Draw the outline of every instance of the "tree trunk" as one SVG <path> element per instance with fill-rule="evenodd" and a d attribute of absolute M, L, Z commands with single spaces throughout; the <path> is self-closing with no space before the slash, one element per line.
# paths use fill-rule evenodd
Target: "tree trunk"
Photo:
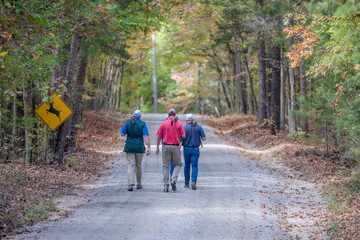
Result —
<path fill-rule="evenodd" d="M 223 110 L 222 112 L 221 101 L 221 80 L 220 76 L 218 80 L 217 93 L 217 106 L 219 113 L 219 115 L 222 115 Z"/>
<path fill-rule="evenodd" d="M 296 120 L 294 115 L 293 112 L 295 109 L 295 81 L 294 70 L 290 65 L 289 68 L 289 72 L 290 96 L 290 100 L 289 119 L 289 133 L 292 133 L 296 131 Z"/>
<path fill-rule="evenodd" d="M 284 79 L 284 71 L 283 54 L 281 49 L 281 53 L 280 55 L 281 59 L 280 72 L 280 79 L 281 83 L 280 92 L 280 129 L 284 129 L 285 125 L 285 110 L 284 87 L 285 86 Z"/>
<path fill-rule="evenodd" d="M 289 120 L 290 116 L 289 114 L 291 110 L 291 106 L 290 91 L 289 72 L 287 70 L 285 74 L 284 73 L 285 79 L 284 78 L 286 85 L 286 93 L 287 105 L 288 121 L 288 126 L 289 124 Z M 288 70 L 287 62 L 284 63 L 286 63 L 285 66 L 284 70 L 286 69 Z"/>
<path fill-rule="evenodd" d="M 249 66 L 250 61 L 250 57 L 248 57 L 249 59 L 245 62 L 247 71 L 248 78 L 250 82 L 250 85 L 251 89 L 250 88 L 249 92 L 251 91 L 252 99 L 253 109 L 253 113 L 255 116 L 256 112 L 256 111 L 258 107 L 258 105 L 256 97 L 255 90 L 254 92 L 253 80 L 251 76 L 251 72 Z"/>
<path fill-rule="evenodd" d="M 222 73 L 220 68 L 218 67 L 217 66 L 217 71 L 219 76 L 219 80 L 224 94 L 225 99 L 227 103 L 228 108 L 231 109 L 231 103 L 227 94 L 226 88 L 224 83 L 222 79 Z"/>
<path fill-rule="evenodd" d="M 67 92 L 63 97 L 63 99 L 72 109 L 71 100 L 72 86 L 73 82 L 75 67 L 77 58 L 79 43 L 79 38 L 77 34 L 73 34 L 70 50 L 70 56 L 67 67 L 66 76 L 67 84 L 66 82 Z M 71 122 L 71 118 L 69 118 L 65 123 L 61 125 L 58 131 L 57 141 L 56 148 L 56 159 L 59 164 L 63 164 L 63 155 L 64 157 L 66 139 L 70 132 Z"/>
<path fill-rule="evenodd" d="M 306 77 L 304 75 L 303 69 L 301 65 L 300 65 L 299 69 L 300 73 L 300 87 L 301 95 L 304 101 L 305 100 L 307 99 L 307 86 Z M 309 125 L 308 120 L 307 118 L 303 118 L 301 123 L 302 131 L 304 132 L 308 132 L 309 130 Z M 305 111 L 303 107 L 302 106 L 302 111 Z"/>
<path fill-rule="evenodd" d="M 116 100 L 116 95 L 118 80 L 118 78 L 120 71 L 119 67 L 117 65 L 116 70 L 114 74 L 114 85 L 113 83 L 112 88 L 110 100 L 110 108 L 115 108 Z"/>
<path fill-rule="evenodd" d="M 226 90 L 228 93 L 228 95 L 226 96 L 230 101 L 230 105 L 229 109 L 232 109 L 234 107 L 234 103 L 231 89 L 231 81 L 232 83 L 230 76 L 230 75 L 228 71 L 228 67 L 225 68 L 226 74 L 226 87 L 225 85 L 223 86 Z"/>
<path fill-rule="evenodd" d="M 251 50 L 249 45 L 248 49 L 247 58 L 245 61 L 245 65 L 247 70 L 246 69 L 247 75 L 246 74 L 247 88 L 247 98 L 249 113 L 250 115 L 254 115 L 255 113 L 254 109 L 253 96 L 254 98 L 253 93 L 254 92 L 253 90 L 252 81 L 248 65 L 249 61 L 250 63 L 251 57 Z"/>
<path fill-rule="evenodd" d="M 30 164 L 32 160 L 31 158 L 32 156 L 32 134 L 33 136 L 32 130 L 33 130 L 31 118 L 33 117 L 32 112 L 33 114 L 32 102 L 32 98 L 31 94 L 30 87 L 26 86 L 23 90 L 24 110 L 24 114 L 25 140 L 25 156 L 24 163 L 26 164 Z"/>
<path fill-rule="evenodd" d="M 120 60 L 121 68 L 119 79 L 119 86 L 118 90 L 117 99 L 116 108 L 119 109 L 120 109 L 121 103 L 121 89 L 124 71 L 124 69 L 126 65 L 126 63 L 125 63 Z"/>
<path fill-rule="evenodd" d="M 281 81 L 280 77 L 281 67 L 280 69 L 281 58 L 280 47 L 276 46 L 272 48 L 273 54 L 272 59 L 273 57 L 272 75 L 271 96 L 271 105 L 270 103 L 271 111 L 271 128 L 273 128 L 271 131 L 272 134 L 275 134 L 275 128 L 280 130 L 280 95 Z"/>
<path fill-rule="evenodd" d="M 17 147 L 16 143 L 17 139 L 16 140 L 17 136 L 17 106 L 16 101 L 17 97 L 15 92 L 14 99 L 14 100 L 12 104 L 12 131 L 11 142 L 11 146 L 14 153 L 16 148 Z"/>
<path fill-rule="evenodd" d="M 107 77 L 105 77 L 106 81 L 108 81 L 108 83 L 104 91 L 104 95 L 103 100 L 100 105 L 100 107 L 109 107 L 109 103 L 111 94 L 111 88 L 113 84 L 113 81 L 115 77 L 114 75 L 115 75 L 114 71 L 115 65 L 115 59 L 112 58 L 110 61 L 109 71 L 107 75 Z"/>
<path fill-rule="evenodd" d="M 201 88 L 201 73 L 200 69 L 201 65 L 200 65 L 196 68 L 198 68 L 198 76 L 197 93 L 198 96 L 197 101 L 197 105 L 198 113 L 202 114 L 203 108 L 202 110 L 202 105 Z"/>
<path fill-rule="evenodd" d="M 66 72 L 67 66 L 68 61 L 64 60 L 61 60 L 57 66 L 56 64 L 53 68 L 52 75 L 52 86 L 54 90 L 58 89 L 58 87 L 62 80 L 64 80 L 66 76 Z M 57 49 L 55 52 L 55 53 L 59 59 L 64 59 L 67 54 L 70 50 L 70 44 L 67 44 L 62 47 Z"/>
<path fill-rule="evenodd" d="M 266 55 L 265 48 L 264 34 L 263 34 L 261 29 L 258 33 L 258 59 L 259 65 L 258 69 L 259 73 L 259 104 L 258 117 L 259 121 L 258 123 L 259 125 L 263 124 L 263 123 L 267 116 L 266 100 L 267 96 L 266 91 L 266 64 L 265 59 Z"/>
<path fill-rule="evenodd" d="M 270 120 L 271 118 L 271 106 L 270 108 L 271 102 L 271 98 L 272 80 L 272 76 L 271 72 L 272 72 L 271 64 L 267 63 L 266 65 L 267 69 L 270 69 L 266 72 L 270 72 L 267 74 L 266 81 L 266 91 L 267 95 L 266 100 L 266 110 L 267 108 L 266 115 L 266 119 Z"/>
<path fill-rule="evenodd" d="M 82 100 L 82 96 L 84 91 L 83 87 L 84 81 L 85 83 L 86 70 L 88 62 L 88 56 L 87 49 L 82 49 L 79 54 L 78 63 L 78 67 L 75 85 L 74 87 L 73 100 L 73 109 L 74 113 L 72 117 L 71 124 L 71 137 L 69 141 L 69 145 L 67 146 L 74 148 L 76 147 L 76 137 L 78 129 L 78 125 L 80 117 L 81 106 Z"/>
<path fill-rule="evenodd" d="M 245 99 L 244 84 L 243 77 L 244 77 L 243 73 L 243 69 L 241 61 L 241 51 L 239 50 L 237 50 L 234 55 L 235 65 L 235 75 L 237 90 L 237 98 L 239 109 L 239 113 L 246 114 L 246 106 Z"/>

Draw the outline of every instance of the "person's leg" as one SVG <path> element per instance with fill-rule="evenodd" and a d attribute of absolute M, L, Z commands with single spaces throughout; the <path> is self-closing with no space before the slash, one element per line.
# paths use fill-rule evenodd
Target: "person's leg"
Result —
<path fill-rule="evenodd" d="M 191 157 L 191 162 L 192 170 L 191 177 L 192 183 L 195 183 L 196 185 L 198 173 L 198 166 L 199 152 L 199 148 L 193 148 L 192 154 Z"/>
<path fill-rule="evenodd" d="M 169 171 L 171 155 L 171 146 L 165 145 L 164 144 L 162 153 L 163 167 L 163 175 L 164 189 L 168 189 L 169 185 Z"/>
<path fill-rule="evenodd" d="M 136 182 L 134 181 L 135 175 L 135 154 L 133 153 L 126 153 L 127 164 L 128 168 L 128 184 L 129 188 L 128 190 L 130 191 L 133 189 L 130 189 L 134 184 Z"/>
<path fill-rule="evenodd" d="M 174 167 L 173 161 L 173 157 L 171 157 L 170 166 L 170 178 L 172 178 Z"/>
<path fill-rule="evenodd" d="M 142 159 L 144 154 L 140 153 L 135 153 L 135 166 L 136 180 L 136 184 L 138 189 L 141 188 L 142 170 L 141 166 L 142 164 Z"/>
<path fill-rule="evenodd" d="M 189 186 L 190 176 L 190 166 L 191 162 L 190 153 L 188 148 L 184 148 L 183 152 L 184 154 L 184 164 L 185 162 L 184 170 L 185 186 Z"/>
<path fill-rule="evenodd" d="M 178 176 L 180 169 L 181 155 L 181 151 L 179 146 L 171 146 L 172 148 L 172 152 L 174 168 L 173 174 L 172 178 L 173 182 L 176 182 L 178 178 Z"/>

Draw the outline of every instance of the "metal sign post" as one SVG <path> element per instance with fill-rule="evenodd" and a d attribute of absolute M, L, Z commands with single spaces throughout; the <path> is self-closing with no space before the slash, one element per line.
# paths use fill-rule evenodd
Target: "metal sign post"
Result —
<path fill-rule="evenodd" d="M 157 80 L 156 65 L 156 37 L 154 32 L 153 34 L 153 82 L 154 100 L 154 112 L 157 113 L 158 113 L 158 105 L 157 100 L 158 102 L 157 84 Z"/>

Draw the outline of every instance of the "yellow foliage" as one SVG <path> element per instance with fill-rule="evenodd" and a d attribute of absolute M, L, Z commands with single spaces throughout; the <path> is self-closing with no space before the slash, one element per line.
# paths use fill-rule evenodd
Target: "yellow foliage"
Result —
<path fill-rule="evenodd" d="M 5 57 L 8 52 L 6 51 L 7 52 L 2 52 L 0 53 L 0 57 Z"/>

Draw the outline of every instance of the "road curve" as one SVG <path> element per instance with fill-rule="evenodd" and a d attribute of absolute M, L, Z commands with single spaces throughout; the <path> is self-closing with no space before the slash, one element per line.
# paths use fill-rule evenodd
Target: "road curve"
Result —
<path fill-rule="evenodd" d="M 161 155 L 155 155 L 156 133 L 159 126 L 166 116 L 165 114 L 145 114 L 142 119 L 147 123 L 151 137 L 152 151 L 151 155 L 143 158 L 143 189 L 127 192 L 126 164 L 124 155 L 120 150 L 114 154 L 115 167 L 110 170 L 106 177 L 98 182 L 96 195 L 90 197 L 89 201 L 68 217 L 59 221 L 42 224 L 36 226 L 33 233 L 16 237 L 21 239 L 139 239 L 288 239 L 281 229 L 277 214 L 266 210 L 266 206 L 274 205 L 274 199 L 281 200 L 282 196 L 274 193 L 269 197 L 261 193 L 264 188 L 274 188 L 282 177 L 257 167 L 253 161 L 217 137 L 209 127 L 204 126 L 207 138 L 201 151 L 199 163 L 198 190 L 184 189 L 183 167 L 181 168 L 177 192 L 163 193 Z M 185 124 L 185 116 L 180 114 L 179 119 Z"/>

